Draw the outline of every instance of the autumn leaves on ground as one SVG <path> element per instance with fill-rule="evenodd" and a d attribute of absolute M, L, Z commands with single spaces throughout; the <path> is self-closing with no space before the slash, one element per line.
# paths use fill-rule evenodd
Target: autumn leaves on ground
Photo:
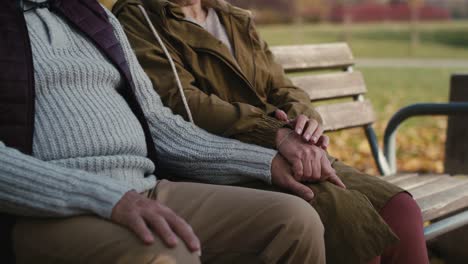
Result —
<path fill-rule="evenodd" d="M 444 149 L 446 122 L 446 118 L 437 118 L 431 121 L 435 124 L 423 124 L 419 126 L 411 127 L 404 129 L 399 134 L 397 139 L 398 153 L 398 167 L 399 171 L 423 172 L 435 172 L 439 173 L 443 172 Z M 354 130 L 343 132 L 336 132 L 330 134 L 332 145 L 330 153 L 360 170 L 372 175 L 378 174 L 370 149 L 362 129 L 352 129 Z M 379 135 L 379 139 L 382 139 L 382 135 L 384 130 L 384 124 L 380 121 L 375 127 Z"/>
<path fill-rule="evenodd" d="M 468 68 L 453 66 L 430 67 L 425 65 L 425 59 L 441 59 L 453 61 L 455 65 L 462 60 L 466 62 L 468 55 L 468 21 L 429 23 L 420 25 L 420 45 L 415 49 L 410 48 L 410 32 L 407 24 L 390 23 L 366 25 L 366 24 L 355 25 L 350 29 L 351 37 L 348 43 L 357 59 L 364 58 L 377 59 L 381 58 L 390 59 L 410 58 L 419 62 L 420 67 L 394 66 L 373 68 L 368 66 L 357 66 L 357 70 L 362 71 L 369 91 L 367 95 L 375 108 L 378 122 L 374 125 L 381 145 L 383 138 L 383 132 L 391 116 L 399 109 L 410 104 L 425 102 L 447 102 L 449 96 L 450 76 L 455 73 L 468 73 Z M 399 171 L 424 172 L 443 172 L 444 153 L 447 121 L 446 117 L 425 117 L 409 119 L 399 130 L 397 136 L 397 155 Z M 260 27 L 261 35 L 272 45 L 326 43 L 343 41 L 343 30 L 340 25 L 318 25 L 306 24 L 301 26 L 293 25 L 269 25 Z M 361 128 L 351 130 L 329 133 L 332 141 L 330 152 L 347 163 L 371 174 L 378 174 L 364 133 Z"/>
<path fill-rule="evenodd" d="M 381 147 L 383 140 L 383 133 L 391 117 L 401 108 L 411 104 L 425 102 L 443 102 L 448 100 L 450 78 L 452 71 L 461 73 L 462 69 L 425 69 L 361 68 L 369 90 L 367 96 L 371 101 L 377 114 L 377 121 L 374 125 Z M 443 172 L 443 166 L 447 121 L 446 117 L 418 117 L 407 120 L 397 132 L 397 162 L 399 171 L 420 172 Z M 330 152 L 344 161 L 370 174 L 378 174 L 369 146 L 362 128 L 357 128 L 346 131 L 330 133 L 332 144 Z"/>

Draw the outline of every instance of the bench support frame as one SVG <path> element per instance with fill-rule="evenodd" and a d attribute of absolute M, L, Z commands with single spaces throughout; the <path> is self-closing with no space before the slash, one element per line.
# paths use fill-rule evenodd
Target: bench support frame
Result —
<path fill-rule="evenodd" d="M 396 155 L 396 134 L 397 130 L 403 122 L 409 118 L 417 116 L 453 115 L 468 115 L 468 102 L 458 103 L 452 102 L 454 103 L 424 103 L 411 105 L 404 108 L 397 112 L 391 119 L 388 124 L 384 134 L 384 153 L 390 167 L 390 173 L 383 173 L 383 175 L 395 174 L 397 172 Z"/>
<path fill-rule="evenodd" d="M 430 240 L 444 234 L 462 227 L 468 224 L 468 210 L 461 213 L 448 217 L 436 222 L 432 223 L 431 225 L 424 228 L 424 233 L 426 241 Z"/>

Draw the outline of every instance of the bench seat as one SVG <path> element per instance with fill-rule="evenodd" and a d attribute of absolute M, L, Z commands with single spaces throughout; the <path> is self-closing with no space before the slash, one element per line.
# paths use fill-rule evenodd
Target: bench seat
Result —
<path fill-rule="evenodd" d="M 446 175 L 438 175 L 430 174 L 426 175 L 412 174 L 400 174 L 396 175 L 383 177 L 381 178 L 406 190 L 413 195 L 414 199 L 416 200 L 422 211 L 423 217 L 425 221 L 432 221 L 444 216 L 449 215 L 464 209 L 468 208 L 468 180 L 465 178 L 454 177 Z"/>

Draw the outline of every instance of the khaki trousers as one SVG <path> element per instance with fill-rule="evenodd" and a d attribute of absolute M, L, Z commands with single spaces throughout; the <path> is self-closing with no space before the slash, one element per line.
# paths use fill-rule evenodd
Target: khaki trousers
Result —
<path fill-rule="evenodd" d="M 325 263 L 324 228 L 317 213 L 308 203 L 297 197 L 282 193 L 227 186 L 221 186 L 193 183 L 179 183 L 162 180 L 149 196 L 172 209 L 192 226 L 202 243 L 202 258 L 192 253 L 179 241 L 178 246 L 171 249 L 158 240 L 152 245 L 144 245 L 130 230 L 95 216 L 82 216 L 63 219 L 39 219 L 23 218 L 18 220 L 13 233 L 14 247 L 18 263 L 168 263 L 243 263 Z"/>

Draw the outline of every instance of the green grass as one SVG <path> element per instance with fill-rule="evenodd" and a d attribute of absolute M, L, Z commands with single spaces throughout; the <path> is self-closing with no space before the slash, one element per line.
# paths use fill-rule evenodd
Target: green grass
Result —
<path fill-rule="evenodd" d="M 397 107 L 401 107 L 410 103 L 434 101 L 435 102 L 443 102 L 448 100 L 449 91 L 450 77 L 453 72 L 459 72 L 463 71 L 468 72 L 468 69 L 449 69 L 399 68 L 361 68 L 362 71 L 368 87 L 368 96 L 372 101 L 379 112 L 384 112 L 385 106 L 390 105 Z"/>
<path fill-rule="evenodd" d="M 411 51 L 409 43 L 410 35 L 410 28 L 408 24 L 402 23 L 362 24 L 358 24 L 350 26 L 351 38 L 347 41 L 351 46 L 356 57 L 373 57 L 377 58 L 400 57 L 439 58 L 468 59 L 468 21 L 459 21 L 456 22 L 422 23 L 419 27 L 421 41 L 421 45 L 416 49 Z M 294 25 L 272 25 L 260 26 L 260 34 L 272 45 L 282 45 L 308 43 L 322 43 L 344 41 L 343 26 L 331 24 L 324 24 L 320 25 L 312 24 L 305 24 L 300 26 Z"/>
<path fill-rule="evenodd" d="M 468 74 L 468 69 L 428 69 L 410 68 L 406 69 L 390 68 L 361 68 L 362 71 L 368 88 L 368 92 L 367 96 L 371 101 L 378 116 L 379 122 L 386 124 L 390 118 L 396 111 L 405 106 L 416 103 L 431 102 L 447 102 L 449 98 L 450 77 L 453 72 L 464 72 Z M 427 125 L 431 123 L 431 117 L 425 117 L 421 118 L 414 118 L 405 123 L 403 129 L 417 125 L 423 124 Z"/>

